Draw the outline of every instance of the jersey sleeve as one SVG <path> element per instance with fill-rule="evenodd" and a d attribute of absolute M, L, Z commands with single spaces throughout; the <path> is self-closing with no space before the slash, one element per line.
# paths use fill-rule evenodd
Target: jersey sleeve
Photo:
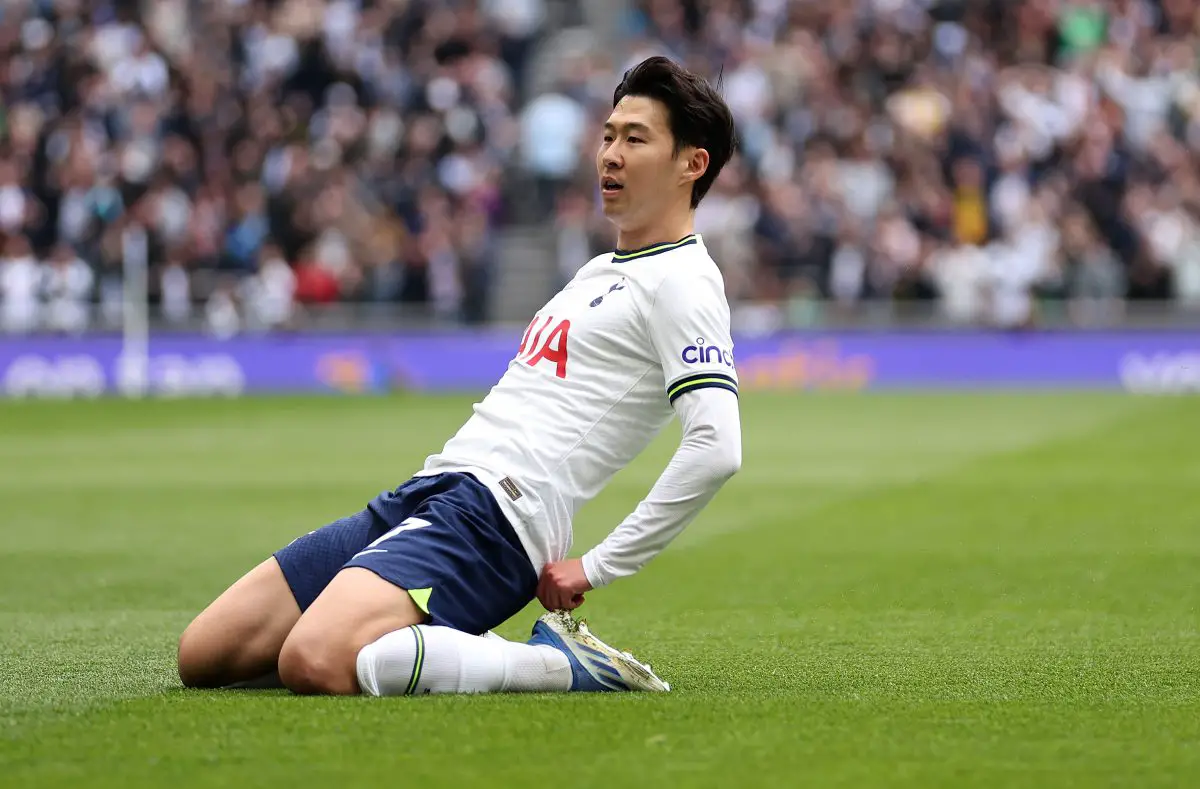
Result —
<path fill-rule="evenodd" d="M 739 405 L 737 400 L 716 389 L 710 388 L 679 399 L 676 408 L 682 427 L 681 444 L 646 498 L 605 540 L 582 556 L 584 572 L 592 588 L 599 588 L 635 573 L 662 551 L 706 506 L 722 486 L 741 466 L 741 437 Z"/>
<path fill-rule="evenodd" d="M 730 329 L 730 311 L 720 278 L 700 275 L 683 270 L 670 273 L 657 289 L 649 314 L 649 334 L 653 349 L 663 368 L 666 384 L 665 394 L 672 403 L 687 392 L 704 388 L 721 388 L 737 394 L 738 388 Z"/>

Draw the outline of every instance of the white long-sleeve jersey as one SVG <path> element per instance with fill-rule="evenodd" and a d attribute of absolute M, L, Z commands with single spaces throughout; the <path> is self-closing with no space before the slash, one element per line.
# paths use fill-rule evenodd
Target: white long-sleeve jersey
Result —
<path fill-rule="evenodd" d="M 741 445 L 736 374 L 722 277 L 698 234 L 674 242 L 592 258 L 534 317 L 504 375 L 474 410 L 473 415 L 439 453 L 429 456 L 419 476 L 451 471 L 469 471 L 487 485 L 510 520 L 538 574 L 546 563 L 565 558 L 572 545 L 572 520 L 580 506 L 597 495 L 614 475 L 642 452 L 678 411 L 684 431 L 680 447 L 647 498 L 601 543 L 583 556 L 585 574 L 595 588 L 636 572 L 683 530 L 741 464 Z"/>

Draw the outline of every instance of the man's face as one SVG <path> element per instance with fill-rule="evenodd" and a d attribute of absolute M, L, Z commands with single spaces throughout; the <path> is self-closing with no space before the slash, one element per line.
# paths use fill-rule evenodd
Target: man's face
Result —
<path fill-rule="evenodd" d="M 676 156 L 666 108 L 659 102 L 640 96 L 627 96 L 618 103 L 606 122 L 596 160 L 605 215 L 621 229 L 639 227 L 647 224 L 666 207 L 680 198 L 680 190 L 686 190 L 690 198 L 691 183 L 685 178 L 687 150 Z"/>

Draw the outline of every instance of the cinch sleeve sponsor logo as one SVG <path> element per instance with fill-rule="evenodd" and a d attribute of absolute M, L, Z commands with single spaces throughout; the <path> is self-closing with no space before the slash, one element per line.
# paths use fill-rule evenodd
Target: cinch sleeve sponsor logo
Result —
<path fill-rule="evenodd" d="M 705 344 L 704 338 L 697 338 L 696 343 L 685 347 L 681 354 L 682 361 L 686 364 L 706 364 L 721 363 L 730 368 L 735 366 L 733 353 L 713 344 Z"/>

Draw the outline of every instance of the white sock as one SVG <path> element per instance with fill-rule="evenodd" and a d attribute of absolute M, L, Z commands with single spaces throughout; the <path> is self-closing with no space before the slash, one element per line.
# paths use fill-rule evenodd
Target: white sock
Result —
<path fill-rule="evenodd" d="M 430 693 L 559 692 L 570 690 L 572 675 L 569 661 L 564 654 L 550 646 L 510 642 L 498 636 L 474 636 L 443 626 L 416 625 L 389 633 L 363 648 L 357 656 L 357 677 L 363 693 L 375 696 L 419 695 Z"/>

